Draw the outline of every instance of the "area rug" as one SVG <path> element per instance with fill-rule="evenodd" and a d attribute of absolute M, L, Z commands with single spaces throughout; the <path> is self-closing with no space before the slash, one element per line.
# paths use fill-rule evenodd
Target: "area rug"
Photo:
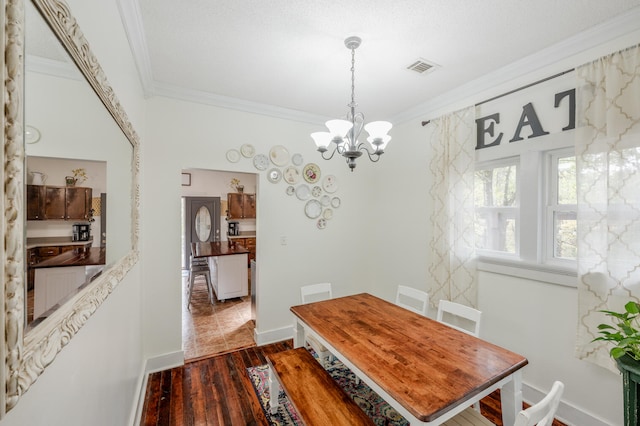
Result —
<path fill-rule="evenodd" d="M 338 360 L 334 359 L 327 370 L 336 381 L 372 419 L 375 424 L 380 426 L 391 425 L 410 425 L 401 415 L 365 384 L 361 381 L 356 383 L 354 374 Z M 271 425 L 300 425 L 299 415 L 282 390 L 280 391 L 279 398 L 280 405 L 277 414 L 272 415 L 269 408 L 269 388 L 268 383 L 269 371 L 267 365 L 248 367 L 247 371 L 266 417 Z"/>

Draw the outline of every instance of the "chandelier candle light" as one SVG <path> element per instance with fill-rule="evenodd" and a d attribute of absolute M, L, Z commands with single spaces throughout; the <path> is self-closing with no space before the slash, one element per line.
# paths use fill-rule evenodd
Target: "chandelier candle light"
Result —
<path fill-rule="evenodd" d="M 347 37 L 344 43 L 347 48 L 351 50 L 351 102 L 347 105 L 349 109 L 346 120 L 342 119 L 329 120 L 325 123 L 329 132 L 315 132 L 310 135 L 317 145 L 317 149 L 325 160 L 330 160 L 336 151 L 345 158 L 351 172 L 356 166 L 356 159 L 366 152 L 371 162 L 377 162 L 382 154 L 391 137 L 387 134 L 392 127 L 391 123 L 384 121 L 376 121 L 364 125 L 364 116 L 362 112 L 355 113 L 355 90 L 355 51 L 360 45 L 362 40 L 358 36 Z M 364 143 L 358 143 L 358 139 L 363 128 L 370 135 L 367 139 L 373 149 L 372 153 Z M 327 158 L 328 148 L 332 142 L 336 144 L 331 153 Z"/>

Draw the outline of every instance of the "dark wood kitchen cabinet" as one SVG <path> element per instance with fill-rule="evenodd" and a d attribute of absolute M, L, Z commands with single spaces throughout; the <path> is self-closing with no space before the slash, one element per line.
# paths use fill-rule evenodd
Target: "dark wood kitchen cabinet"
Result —
<path fill-rule="evenodd" d="M 44 213 L 45 187 L 41 185 L 27 185 L 27 189 L 26 196 L 27 200 L 26 204 L 27 208 L 27 220 L 42 220 Z"/>
<path fill-rule="evenodd" d="M 256 218 L 256 194 L 236 193 L 228 193 L 227 196 L 227 218 L 232 219 L 237 219 Z"/>
<path fill-rule="evenodd" d="M 27 220 L 88 220 L 90 217 L 90 213 L 92 198 L 92 188 L 84 187 L 70 187 L 27 185 Z"/>
<path fill-rule="evenodd" d="M 74 219 L 86 220 L 90 219 L 90 213 L 92 201 L 92 188 L 80 187 L 66 187 L 66 195 L 65 202 L 66 220 L 76 220 Z"/>

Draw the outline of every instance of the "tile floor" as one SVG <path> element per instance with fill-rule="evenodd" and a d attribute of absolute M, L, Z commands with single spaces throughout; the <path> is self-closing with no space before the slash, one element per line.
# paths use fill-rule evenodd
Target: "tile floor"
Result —
<path fill-rule="evenodd" d="M 254 337 L 254 324 L 251 318 L 250 296 L 239 298 L 230 299 L 224 302 L 215 301 L 213 305 L 209 302 L 206 283 L 203 277 L 196 277 L 191 302 L 191 310 L 187 309 L 188 297 L 187 287 L 188 281 L 186 271 L 183 271 L 182 277 L 183 299 L 182 331 L 185 362 L 193 361 L 201 358 L 234 350 L 255 346 Z"/>

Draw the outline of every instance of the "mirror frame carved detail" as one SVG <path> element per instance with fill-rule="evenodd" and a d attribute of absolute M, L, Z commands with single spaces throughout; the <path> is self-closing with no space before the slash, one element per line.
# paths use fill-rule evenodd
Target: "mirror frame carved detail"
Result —
<path fill-rule="evenodd" d="M 4 317 L 0 324 L 3 329 L 4 341 L 0 348 L 5 364 L 0 375 L 5 384 L 0 391 L 0 418 L 16 405 L 21 397 L 110 294 L 138 261 L 139 217 L 139 139 L 117 97 L 108 82 L 106 76 L 66 3 L 61 0 L 2 0 L 4 11 L 2 15 L 4 56 L 2 73 L 4 88 L 2 97 L 4 112 L 2 119 L 4 144 L 2 178 L 4 185 L 0 205 L 4 214 L 3 225 L 4 247 L 0 248 L 2 260 L 1 270 L 4 280 L 4 290 L 0 297 Z M 25 335 L 24 323 L 25 265 L 25 251 L 24 230 L 26 217 L 24 211 L 25 159 L 24 136 L 24 1 L 31 1 L 59 39 L 132 146 L 132 175 L 131 250 L 108 269 L 90 285 L 84 288 L 40 325 Z"/>

